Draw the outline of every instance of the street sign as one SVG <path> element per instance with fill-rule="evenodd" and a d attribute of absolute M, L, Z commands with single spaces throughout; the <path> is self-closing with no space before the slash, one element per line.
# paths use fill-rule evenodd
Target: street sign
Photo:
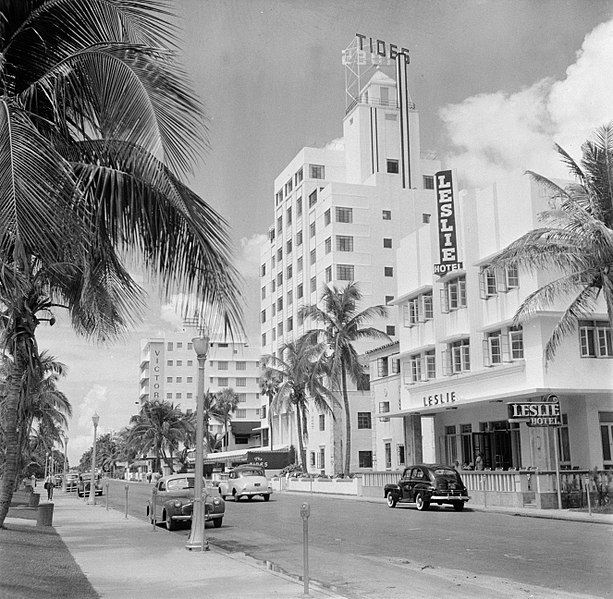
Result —
<path fill-rule="evenodd" d="M 548 395 L 545 401 L 535 402 L 514 402 L 508 404 L 508 418 L 509 422 L 526 422 L 528 426 L 535 427 L 561 426 L 561 415 L 559 401 L 557 395 Z"/>

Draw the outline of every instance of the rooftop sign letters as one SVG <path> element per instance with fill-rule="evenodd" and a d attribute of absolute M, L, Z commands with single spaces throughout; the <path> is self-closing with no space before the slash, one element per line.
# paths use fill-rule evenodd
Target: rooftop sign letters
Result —
<path fill-rule="evenodd" d="M 361 34 L 356 33 L 357 47 L 343 51 L 343 57 L 342 61 L 344 65 L 350 64 L 355 61 L 361 65 L 384 65 L 391 66 L 398 55 L 403 54 L 406 58 L 406 62 L 409 63 L 409 49 Z"/>
<path fill-rule="evenodd" d="M 453 271 L 463 269 L 463 263 L 458 260 L 458 253 L 456 231 L 455 207 L 454 202 L 456 193 L 451 169 L 435 173 L 435 184 L 437 203 L 439 238 L 440 263 L 434 265 L 434 274 L 441 276 Z"/>
<path fill-rule="evenodd" d="M 539 402 L 513 403 L 508 403 L 508 420 L 511 422 L 525 422 L 530 426 L 536 427 L 559 426 L 561 423 L 561 415 L 559 401 L 557 395 L 549 395 L 545 401 Z"/>

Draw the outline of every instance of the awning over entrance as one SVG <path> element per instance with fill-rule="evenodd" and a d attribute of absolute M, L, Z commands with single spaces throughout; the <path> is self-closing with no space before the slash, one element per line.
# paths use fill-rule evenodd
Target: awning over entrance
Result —
<path fill-rule="evenodd" d="M 260 423 L 259 421 L 232 421 L 231 426 L 232 434 L 242 436 L 247 436 L 252 435 L 257 427 L 259 427 Z"/>

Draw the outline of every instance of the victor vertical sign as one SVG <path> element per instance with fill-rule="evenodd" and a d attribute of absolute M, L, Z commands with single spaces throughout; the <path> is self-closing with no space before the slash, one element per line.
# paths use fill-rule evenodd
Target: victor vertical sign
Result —
<path fill-rule="evenodd" d="M 456 191 L 451 170 L 446 170 L 435 173 L 435 188 L 436 192 L 439 238 L 440 263 L 434 265 L 434 274 L 442 276 L 452 271 L 462 269 L 464 264 L 458 259 L 455 208 Z"/>

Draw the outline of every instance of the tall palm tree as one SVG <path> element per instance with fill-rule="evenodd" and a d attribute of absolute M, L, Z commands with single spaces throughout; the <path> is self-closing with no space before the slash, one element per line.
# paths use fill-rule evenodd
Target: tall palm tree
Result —
<path fill-rule="evenodd" d="M 228 431 L 229 425 L 232 419 L 232 414 L 236 411 L 239 402 L 239 398 L 232 388 L 226 388 L 217 393 L 216 403 L 217 409 L 217 417 L 222 423 L 224 430 L 224 448 L 226 451 L 229 444 L 229 433 Z"/>
<path fill-rule="evenodd" d="M 120 337 L 141 315 L 145 294 L 125 267 L 126 257 L 140 262 L 144 270 L 159 278 L 165 298 L 177 291 L 195 295 L 212 318 L 231 330 L 240 330 L 239 277 L 231 262 L 231 244 L 226 222 L 185 184 L 201 148 L 206 148 L 206 128 L 200 103 L 192 91 L 185 74 L 174 59 L 175 30 L 165 7 L 156 0 L 0 0 L 0 269 L 0 345 L 11 357 L 5 425 L 6 449 L 5 475 L 0 485 L 0 528 L 4 523 L 17 474 L 18 431 L 17 427 L 20 384 L 24 371 L 39 358 L 35 331 L 42 320 L 54 322 L 53 310 L 66 308 L 75 332 L 104 342 Z"/>
<path fill-rule="evenodd" d="M 204 449 L 205 453 L 214 451 L 215 446 L 214 437 L 210 431 L 210 424 L 211 420 L 221 421 L 221 413 L 218 401 L 218 395 L 208 390 L 204 393 L 203 404 L 203 418 L 204 442 L 206 446 Z M 192 412 L 187 418 L 191 424 L 191 431 L 188 435 L 186 441 L 186 447 L 191 447 L 195 445 L 196 431 L 196 412 Z"/>
<path fill-rule="evenodd" d="M 375 318 L 387 316 L 387 308 L 380 304 L 358 311 L 362 295 L 356 283 L 352 282 L 343 288 L 331 286 L 325 288 L 320 299 L 321 307 L 313 305 L 304 306 L 301 310 L 302 316 L 322 325 L 322 329 L 310 331 L 305 335 L 310 339 L 322 338 L 329 344 L 331 364 L 331 377 L 336 388 L 340 388 L 343 400 L 345 423 L 345 450 L 344 475 L 350 474 L 351 454 L 351 416 L 348 392 L 347 375 L 358 386 L 364 378 L 363 367 L 354 345 L 358 341 L 375 339 L 390 340 L 389 336 L 383 331 L 365 324 Z"/>
<path fill-rule="evenodd" d="M 273 450 L 273 413 L 272 406 L 273 400 L 277 393 L 281 382 L 274 370 L 269 367 L 264 366 L 260 379 L 260 386 L 261 394 L 268 398 L 268 421 L 269 435 L 270 449 Z"/>
<path fill-rule="evenodd" d="M 155 458 L 154 471 L 161 471 L 161 459 L 165 461 L 171 472 L 175 469 L 171 458 L 174 452 L 187 438 L 191 430 L 192 426 L 186 415 L 174 404 L 166 401 L 154 400 L 143 403 L 139 414 L 135 415 L 130 419 L 131 429 L 129 435 L 129 442 L 143 454 L 153 451 Z"/>
<path fill-rule="evenodd" d="M 333 406 L 336 400 L 325 384 L 325 376 L 329 373 L 327 369 L 326 345 L 321 343 L 314 343 L 309 339 L 304 337 L 286 344 L 281 348 L 282 359 L 271 355 L 265 358 L 266 368 L 270 370 L 270 374 L 280 382 L 271 409 L 278 413 L 285 412 L 296 413 L 296 423 L 300 457 L 302 468 L 306 472 L 308 468 L 304 441 L 308 436 L 307 418 L 310 399 L 318 410 L 323 412 L 333 414 Z"/>
<path fill-rule="evenodd" d="M 593 139 L 585 142 L 582 147 L 583 157 L 579 165 L 560 146 L 556 148 L 562 160 L 568 167 L 576 181 L 563 188 L 541 175 L 528 171 L 529 175 L 551 193 L 554 207 L 539 215 L 543 226 L 528 232 L 505 248 L 491 264 L 495 267 L 516 267 L 532 272 L 558 272 L 559 276 L 530 294 L 519 307 L 514 317 L 514 325 L 530 319 L 538 311 L 562 299 L 568 302 L 565 311 L 554 327 L 545 349 L 546 362 L 552 360 L 563 338 L 577 329 L 580 320 L 588 318 L 595 311 L 598 298 L 602 295 L 606 301 L 609 323 L 613 323 L 613 122 L 596 130 Z"/>

